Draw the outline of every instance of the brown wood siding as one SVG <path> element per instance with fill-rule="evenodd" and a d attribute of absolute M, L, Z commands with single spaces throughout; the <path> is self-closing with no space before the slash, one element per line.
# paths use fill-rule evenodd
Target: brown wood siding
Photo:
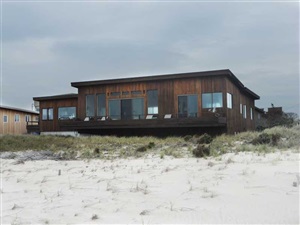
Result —
<path fill-rule="evenodd" d="M 27 115 L 29 116 L 29 120 L 34 121 L 38 120 L 35 118 L 39 116 L 38 115 L 29 113 L 30 112 L 24 112 L 8 109 L 6 109 L 0 108 L 0 133 L 1 135 L 8 134 L 15 134 L 13 135 L 22 134 L 26 134 L 27 132 L 26 126 L 27 124 L 25 118 L 26 114 Z M 19 116 L 19 122 L 15 122 L 15 115 L 18 114 Z M 8 122 L 6 123 L 4 123 L 4 118 L 5 114 L 8 118 Z"/>
<path fill-rule="evenodd" d="M 140 98 L 144 98 L 144 111 L 147 115 L 147 90 L 158 90 L 158 107 L 160 120 L 166 114 L 171 114 L 176 117 L 178 112 L 178 96 L 183 95 L 191 95 L 196 94 L 198 97 L 198 117 L 204 118 L 215 117 L 224 118 L 227 123 L 227 132 L 232 133 L 247 130 L 252 130 L 255 128 L 254 119 L 250 120 L 250 108 L 252 108 L 254 114 L 254 96 L 250 97 L 244 90 L 229 78 L 227 76 L 215 75 L 216 76 L 179 78 L 166 80 L 147 80 L 129 83 L 129 82 L 120 83 L 96 84 L 89 86 L 78 86 L 78 101 L 76 98 L 61 100 L 46 100 L 40 102 L 40 115 L 41 131 L 58 131 L 60 128 L 58 122 L 58 107 L 77 106 L 77 116 L 82 122 L 86 116 L 86 95 L 94 95 L 94 104 L 95 108 L 94 115 L 97 116 L 97 94 L 105 94 L 106 98 L 106 115 L 108 115 L 108 101 L 111 99 Z M 219 108 L 214 112 L 210 109 L 202 109 L 202 93 L 215 93 L 220 91 L 223 95 L 223 107 Z M 42 121 L 42 108 L 54 108 L 54 121 Z M 247 106 L 247 118 L 243 120 L 243 116 L 240 112 L 240 103 Z M 227 109 L 227 92 L 233 95 L 232 109 Z M 112 96 L 111 92 L 129 92 L 129 95 Z M 141 91 L 141 95 L 131 95 L 130 91 Z"/>
<path fill-rule="evenodd" d="M 76 115 L 78 115 L 77 99 L 76 98 L 73 98 L 69 99 L 61 99 L 40 101 L 40 131 L 43 132 L 54 131 L 58 131 L 60 130 L 58 124 L 58 108 L 61 107 L 76 107 Z M 47 109 L 49 108 L 53 108 L 53 120 L 42 120 L 42 111 L 43 109 Z"/>
<path fill-rule="evenodd" d="M 108 116 L 108 102 L 110 99 L 129 98 L 134 98 L 139 97 L 144 98 L 145 108 L 145 114 L 147 114 L 147 90 L 158 90 L 158 105 L 160 117 L 162 117 L 166 114 L 178 115 L 178 95 L 187 95 L 194 94 L 198 95 L 198 108 L 199 116 L 205 115 L 208 110 L 202 110 L 202 104 L 201 93 L 223 92 L 223 106 L 225 103 L 226 97 L 226 93 L 225 89 L 226 85 L 225 78 L 220 76 L 220 77 L 209 78 L 209 77 L 170 80 L 145 82 L 137 83 L 113 84 L 85 87 L 79 87 L 78 96 L 78 108 L 79 112 L 78 116 L 82 121 L 86 116 L 86 95 L 95 95 L 95 110 L 94 114 L 97 115 L 97 102 L 96 96 L 97 94 L 106 93 L 106 113 Z M 130 92 L 135 90 L 142 91 L 142 94 L 138 96 L 126 95 L 128 96 L 111 96 L 111 92 L 119 92 L 121 93 L 126 91 Z M 221 108 L 217 110 L 224 116 L 226 116 L 226 112 Z"/>
<path fill-rule="evenodd" d="M 225 105 L 227 113 L 227 125 L 228 133 L 242 132 L 248 130 L 254 130 L 255 128 L 254 115 L 254 99 L 251 98 L 240 91 L 230 80 L 226 78 L 226 85 L 227 93 L 228 93 L 232 94 L 233 102 L 232 101 L 233 106 L 232 109 L 228 109 L 227 106 L 227 102 L 226 100 Z M 246 105 L 247 117 L 246 119 L 243 118 L 243 114 L 241 114 L 240 109 L 240 104 L 242 104 L 242 108 L 245 104 Z M 253 118 L 251 121 L 250 114 L 250 108 L 252 108 L 253 114 Z"/>
<path fill-rule="evenodd" d="M 86 116 L 86 95 L 91 94 L 95 96 L 95 110 L 94 114 L 97 115 L 97 102 L 96 96 L 97 94 L 106 93 L 106 113 L 108 116 L 108 101 L 112 99 L 117 99 L 122 98 L 120 99 L 133 98 L 143 98 L 145 104 L 144 111 L 147 115 L 147 90 L 158 90 L 158 100 L 159 114 L 163 115 L 170 113 L 174 114 L 173 89 L 173 81 L 166 82 L 166 81 L 161 82 L 157 82 L 153 81 L 154 82 L 140 83 L 135 83 L 116 85 L 98 86 L 84 87 L 80 87 L 78 93 L 78 101 L 79 117 L 82 121 Z M 118 92 L 122 93 L 127 91 L 129 92 L 134 91 L 141 91 L 141 95 L 132 95 L 130 94 L 125 96 L 119 95 L 121 96 L 111 96 L 111 92 Z"/>

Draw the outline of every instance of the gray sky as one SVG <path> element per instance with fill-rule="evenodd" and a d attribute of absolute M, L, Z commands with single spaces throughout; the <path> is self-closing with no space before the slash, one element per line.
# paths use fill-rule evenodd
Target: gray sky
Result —
<path fill-rule="evenodd" d="M 245 86 L 261 96 L 261 100 L 256 101 L 256 106 L 265 108 L 270 107 L 272 102 L 275 106 L 283 106 L 286 112 L 299 112 L 299 2 L 263 2 L 116 2 L 67 2 L 49 1 L 45 2 L 3 1 L 2 6 L 2 75 L 1 94 L 2 104 L 22 108 L 30 109 L 34 97 L 77 92 L 77 89 L 71 87 L 70 83 L 77 81 L 151 75 L 223 69 L 230 69 L 242 82 Z"/>

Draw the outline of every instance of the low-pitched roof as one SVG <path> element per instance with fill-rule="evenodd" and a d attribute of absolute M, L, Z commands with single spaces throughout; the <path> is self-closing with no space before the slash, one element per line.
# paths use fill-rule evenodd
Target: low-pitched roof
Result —
<path fill-rule="evenodd" d="M 228 69 L 223 69 L 225 70 L 215 70 L 211 71 L 193 72 L 183 73 L 173 74 L 157 75 L 138 77 L 124 78 L 116 79 L 98 80 L 92 81 L 72 82 L 71 85 L 72 86 L 77 88 L 87 86 L 103 85 L 112 84 L 134 83 L 135 82 L 157 81 L 175 79 L 182 79 L 200 77 L 221 76 L 225 76 L 229 78 L 241 91 L 255 99 L 260 99 L 260 96 L 259 96 L 244 86 L 240 80 Z"/>
<path fill-rule="evenodd" d="M 3 109 L 16 111 L 28 113 L 33 114 L 39 115 L 39 112 L 35 111 L 28 110 L 14 107 L 0 105 L 0 108 Z"/>
<path fill-rule="evenodd" d="M 58 95 L 50 96 L 34 97 L 33 98 L 34 101 L 37 101 L 52 100 L 68 99 L 73 98 L 78 98 L 78 94 L 72 93 L 68 94 Z"/>

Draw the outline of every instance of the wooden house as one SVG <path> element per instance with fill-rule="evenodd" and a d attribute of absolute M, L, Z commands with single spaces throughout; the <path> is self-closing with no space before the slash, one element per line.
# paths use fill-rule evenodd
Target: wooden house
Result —
<path fill-rule="evenodd" d="M 31 128 L 37 127 L 39 114 L 38 112 L 28 110 L 17 108 L 5 106 L 0 106 L 0 135 L 11 134 L 26 134 L 27 132 L 27 125 L 31 125 Z M 33 132 L 36 130 L 30 130 Z"/>
<path fill-rule="evenodd" d="M 80 133 L 135 135 L 167 135 L 210 132 L 208 133 L 232 133 L 255 129 L 254 115 L 255 103 L 259 96 L 244 86 L 230 70 L 211 71 L 187 73 L 118 79 L 75 82 L 70 84 L 79 90 L 77 94 L 57 96 L 37 97 L 33 99 L 40 102 L 40 128 L 41 132 L 54 131 L 76 131 Z"/>
<path fill-rule="evenodd" d="M 39 102 L 40 116 L 39 121 L 40 132 L 51 132 L 64 131 L 60 126 L 59 121 L 68 120 L 73 120 L 77 118 L 78 112 L 78 107 L 77 94 L 63 94 L 65 95 L 60 95 L 41 97 L 36 97 L 32 99 Z"/>

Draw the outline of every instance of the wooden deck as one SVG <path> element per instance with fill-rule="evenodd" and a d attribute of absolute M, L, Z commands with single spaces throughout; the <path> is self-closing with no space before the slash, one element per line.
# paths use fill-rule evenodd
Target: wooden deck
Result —
<path fill-rule="evenodd" d="M 39 133 L 40 131 L 39 122 L 37 121 L 28 121 L 26 125 L 27 133 L 30 134 L 35 133 Z"/>
<path fill-rule="evenodd" d="M 110 129 L 139 128 L 180 128 L 203 127 L 225 127 L 227 123 L 225 117 L 213 117 L 211 118 L 182 118 L 160 119 L 151 119 L 129 120 L 117 120 L 95 121 L 81 121 L 63 120 L 59 121 L 59 126 L 61 131 L 65 131 L 96 130 Z"/>

